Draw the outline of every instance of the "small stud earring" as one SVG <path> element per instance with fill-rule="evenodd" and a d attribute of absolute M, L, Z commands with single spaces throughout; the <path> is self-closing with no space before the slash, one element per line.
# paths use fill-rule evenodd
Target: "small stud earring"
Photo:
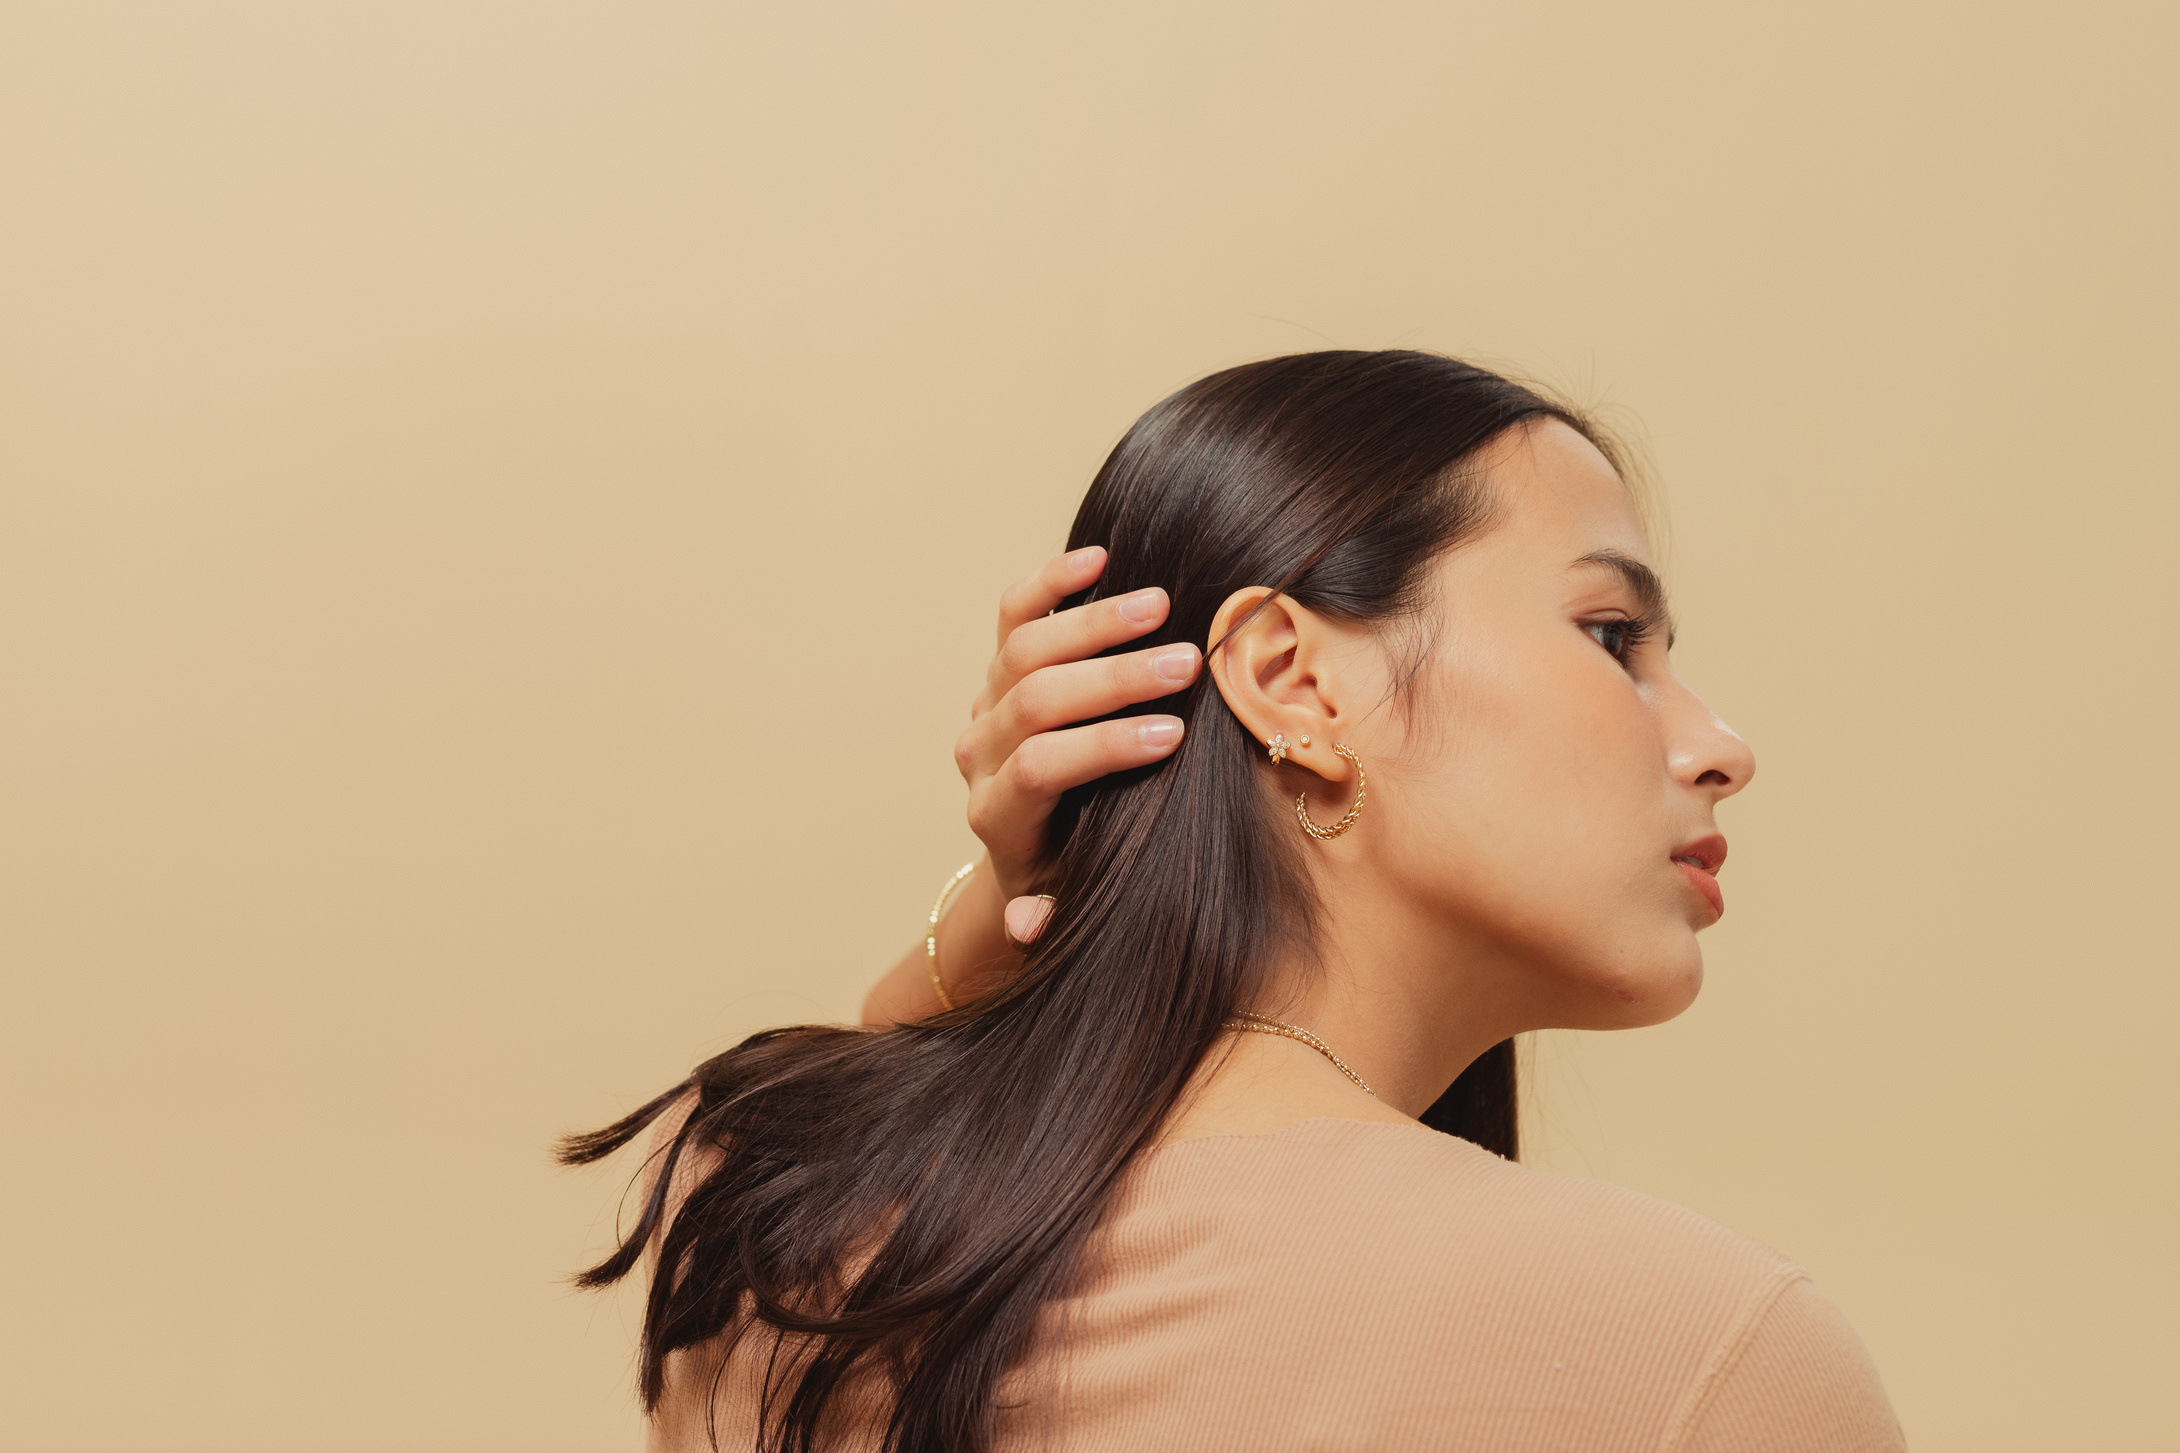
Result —
<path fill-rule="evenodd" d="M 1299 745 L 1304 748 L 1311 746 L 1311 737 L 1305 734 L 1300 737 Z"/>
<path fill-rule="evenodd" d="M 1267 739 L 1267 744 L 1271 761 L 1275 764 L 1281 763 L 1287 755 L 1289 748 L 1283 732 L 1279 732 Z"/>

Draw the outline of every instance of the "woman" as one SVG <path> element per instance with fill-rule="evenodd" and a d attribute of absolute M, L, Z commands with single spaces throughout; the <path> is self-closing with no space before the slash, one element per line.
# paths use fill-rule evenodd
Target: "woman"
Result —
<path fill-rule="evenodd" d="M 1899 1446 L 1884 1394 L 1851 1328 L 1789 1261 L 1684 1211 L 1613 1187 L 1516 1166 L 1513 1036 L 1531 1029 L 1654 1025 L 1687 1007 L 1702 977 L 1696 934 L 1722 913 L 1715 806 L 1750 780 L 1752 755 L 1671 673 L 1669 620 L 1636 508 L 1598 434 L 1575 413 L 1491 373 L 1429 354 L 1334 352 L 1277 359 L 1215 374 L 1153 407 L 1114 450 L 1084 498 L 1065 557 L 1007 595 L 993 673 L 957 752 L 989 863 L 933 932 L 947 952 L 910 955 L 871 996 L 872 1028 L 810 1026 L 754 1036 L 621 1122 L 564 1146 L 569 1161 L 596 1160 L 661 1121 L 641 1212 L 618 1251 L 582 1278 L 599 1286 L 651 1265 L 640 1375 L 655 1448 L 1855 1449 Z"/>

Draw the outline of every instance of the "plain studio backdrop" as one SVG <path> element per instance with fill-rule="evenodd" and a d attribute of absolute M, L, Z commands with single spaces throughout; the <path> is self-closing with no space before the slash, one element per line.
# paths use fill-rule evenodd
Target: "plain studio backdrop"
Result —
<path fill-rule="evenodd" d="M 1701 1002 L 1667 1027 L 1534 1046 L 1533 1159 L 1680 1201 L 1800 1259 L 1861 1329 L 1918 1451 L 2169 1448 L 2175 1422 L 2174 1019 L 2175 33 L 2171 6 L 1352 5 L 32 4 L 0 8 L 0 602 L 7 1272 L 0 1446 L 45 1450 L 586 1450 L 634 1445 L 631 1302 L 572 1293 L 563 1277 L 605 1244 L 628 1163 L 577 1175 L 548 1166 L 554 1134 L 600 1123 L 760 1026 L 849 1016 L 971 846 L 949 751 L 989 653 L 997 592 L 1055 550 L 1096 463 L 1142 408 L 1214 368 L 1323 345 L 1435 348 L 1556 380 L 1643 437 L 1671 507 L 1682 672 L 1759 750 L 1759 779 L 1721 813 L 1734 850 Z"/>

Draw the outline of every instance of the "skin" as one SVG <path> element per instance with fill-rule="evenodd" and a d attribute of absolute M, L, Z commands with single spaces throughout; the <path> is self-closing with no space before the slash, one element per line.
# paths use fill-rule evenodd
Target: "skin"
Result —
<path fill-rule="evenodd" d="M 1438 560 L 1427 618 L 1392 630 L 1331 620 L 1281 596 L 1227 635 L 1270 591 L 1252 586 L 1227 600 L 1205 645 L 1226 639 L 1207 666 L 1228 705 L 1259 741 L 1283 732 L 1291 747 L 1286 763 L 1258 762 L 1265 790 L 1284 816 L 1299 793 L 1319 823 L 1336 821 L 1353 797 L 1354 768 L 1331 749 L 1344 743 L 1362 757 L 1370 785 L 1363 817 L 1346 836 L 1308 845 L 1307 862 L 1323 912 L 1318 956 L 1278 964 L 1258 1012 L 1312 1029 L 1376 1090 L 1367 1096 L 1311 1047 L 1275 1036 L 1240 1033 L 1205 1063 L 1167 1130 L 1170 1138 L 1269 1131 L 1311 1116 L 1410 1122 L 1484 1049 L 1516 1033 L 1551 1027 L 1610 1029 L 1656 1024 L 1682 1012 L 1702 985 L 1699 933 L 1719 917 L 1701 875 L 1675 859 L 1721 861 L 1714 808 L 1753 777 L 1752 752 L 1672 671 L 1663 602 L 1643 590 L 1656 572 L 1634 503 L 1606 459 L 1576 431 L 1550 421 L 1510 432 L 1481 461 L 1499 506 L 1493 528 Z M 1046 618 L 1058 586 L 1103 562 L 1060 560 L 1010 593 L 1001 615 L 1002 648 L 957 755 L 971 789 L 971 820 L 990 849 L 979 898 L 966 892 L 941 927 L 949 992 L 961 1003 L 1010 967 L 1001 904 L 1038 880 L 1045 822 L 1061 789 L 1173 749 L 1132 735 L 1140 720 L 1058 732 L 1051 728 L 1172 690 L 1141 652 L 1093 662 L 1081 656 L 1155 627 L 1162 599 L 1137 622 L 1101 605 Z M 921 945 L 874 990 L 865 1017 L 880 1024 L 936 1010 Z M 1396 690 L 1400 653 L 1420 632 L 1429 649 L 1409 693 Z M 1016 936 L 1036 931 L 1035 900 L 1007 908 Z M 1655 628 L 1636 641 L 1625 623 L 1648 616 Z"/>
<path fill-rule="evenodd" d="M 1098 580 L 1108 557 L 1100 546 L 1056 558 L 1001 596 L 997 652 L 954 755 L 969 790 L 969 823 L 988 851 L 948 905 L 939 936 L 940 972 L 955 1003 L 967 1002 L 997 983 L 1020 962 L 1015 943 L 1033 941 L 1048 909 L 1034 895 L 1048 868 L 1046 827 L 1062 792 L 1073 786 L 1166 757 L 1179 745 L 1185 726 L 1177 716 L 1153 714 L 1077 728 L 1067 725 L 1169 695 L 1194 681 L 1203 664 L 1199 649 L 1179 644 L 1092 660 L 1098 652 L 1140 637 L 1164 623 L 1171 602 L 1158 588 L 1053 614 L 1060 601 Z M 864 1021 L 874 1027 L 920 1019 L 940 1011 L 921 941 L 876 984 L 865 1004 Z"/>

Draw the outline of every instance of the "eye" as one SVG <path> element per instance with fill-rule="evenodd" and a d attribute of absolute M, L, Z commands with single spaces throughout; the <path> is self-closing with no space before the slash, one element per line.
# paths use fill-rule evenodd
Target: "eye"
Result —
<path fill-rule="evenodd" d="M 1653 622 L 1643 617 L 1604 620 L 1588 623 L 1583 628 L 1602 647 L 1625 667 L 1641 644 L 1653 631 Z"/>

